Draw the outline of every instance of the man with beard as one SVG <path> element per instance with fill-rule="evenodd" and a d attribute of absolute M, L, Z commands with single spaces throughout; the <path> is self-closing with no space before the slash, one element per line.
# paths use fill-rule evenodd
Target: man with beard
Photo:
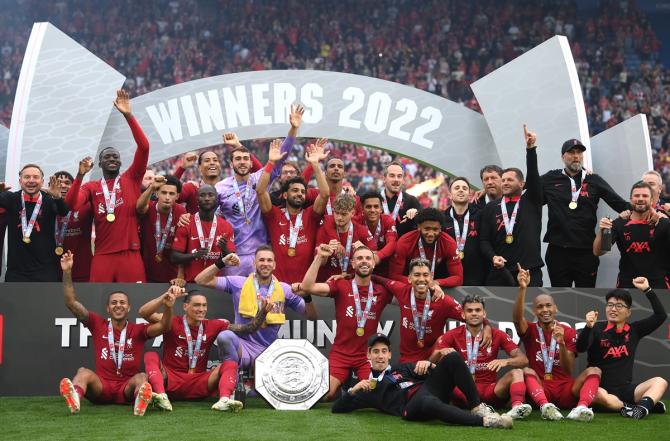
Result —
<path fill-rule="evenodd" d="M 523 172 L 516 168 L 509 168 L 503 171 L 502 180 L 503 197 L 486 206 L 481 214 L 480 248 L 485 258 L 494 266 L 486 281 L 487 286 L 515 286 L 516 282 L 517 263 L 530 270 L 533 286 L 542 286 L 542 275 L 541 268 L 544 264 L 541 258 L 540 247 L 540 240 L 542 213 L 542 189 L 537 166 L 536 133 L 528 131 L 524 124 L 524 136 L 526 143 L 527 182 L 524 182 Z"/>
<path fill-rule="evenodd" d="M 415 218 L 418 229 L 405 235 L 398 240 L 393 258 L 389 261 L 389 277 L 395 280 L 406 281 L 409 273 L 409 264 L 412 259 L 419 257 L 426 259 L 430 262 L 430 270 L 433 280 L 432 284 L 437 284 L 442 287 L 454 287 L 462 285 L 463 279 L 463 268 L 457 251 L 456 242 L 446 233 L 442 231 L 444 224 L 444 216 L 439 210 L 432 208 L 427 208 L 420 211 Z"/>
<path fill-rule="evenodd" d="M 353 270 L 351 262 L 353 252 L 357 247 L 364 245 L 372 249 L 376 249 L 373 237 L 366 227 L 353 221 L 356 199 L 348 194 L 340 194 L 335 200 L 332 207 L 333 215 L 326 215 L 318 231 L 315 244 L 327 244 L 333 252 L 331 256 L 323 261 L 323 265 L 318 274 L 318 281 L 325 281 L 335 275 L 345 274 Z"/>
<path fill-rule="evenodd" d="M 280 207 L 285 206 L 286 202 L 283 196 L 284 194 L 283 188 L 287 181 L 295 177 L 301 176 L 305 183 L 309 183 L 314 173 L 311 165 L 307 163 L 307 165 L 302 173 L 300 173 L 300 168 L 296 162 L 285 161 L 279 174 L 278 182 L 279 188 L 269 193 L 271 199 L 272 205 Z"/>
<path fill-rule="evenodd" d="M 188 224 L 177 228 L 170 256 L 171 263 L 184 266 L 184 277 L 187 282 L 192 282 L 200 272 L 230 252 L 235 252 L 234 233 L 233 228 L 229 222 L 216 214 L 217 193 L 215 188 L 210 185 L 201 185 L 198 189 L 198 212 L 190 218 Z"/>
<path fill-rule="evenodd" d="M 385 215 L 389 215 L 396 223 L 396 227 L 399 237 L 417 228 L 413 220 L 417 213 L 422 207 L 417 198 L 407 193 L 403 189 L 405 173 L 403 165 L 399 162 L 393 161 L 386 166 L 384 172 L 384 188 L 381 193 L 383 210 Z"/>
<path fill-rule="evenodd" d="M 10 192 L 4 183 L 0 183 L 0 207 L 6 210 L 5 216 L 8 224 L 8 252 L 6 282 L 54 282 L 58 280 L 57 259 L 54 236 L 56 217 L 67 215 L 68 207 L 63 201 L 55 176 L 51 176 L 48 191 L 43 191 L 44 178 L 42 169 L 37 164 L 25 164 L 19 172 L 20 191 Z"/>
<path fill-rule="evenodd" d="M 372 282 L 371 277 L 375 266 L 373 251 L 365 246 L 360 246 L 353 251 L 352 264 L 354 271 L 354 279 L 336 278 L 324 283 L 316 283 L 317 275 L 322 264 L 332 256 L 334 250 L 326 244 L 320 244 L 315 257 L 298 288 L 300 292 L 333 298 L 335 302 L 336 334 L 329 356 L 330 386 L 326 399 L 333 400 L 342 384 L 346 382 L 353 371 L 359 379 L 367 379 L 370 374 L 370 366 L 366 354 L 366 341 L 377 332 L 377 327 L 383 310 L 392 300 L 392 294 L 381 284 Z"/>
<path fill-rule="evenodd" d="M 96 233 L 95 252 L 91 264 L 91 282 L 122 282 L 133 283 L 146 281 L 144 267 L 140 253 L 139 227 L 135 209 L 137 200 L 140 196 L 142 180 L 146 170 L 149 154 L 149 142 L 132 114 L 129 96 L 124 90 L 118 90 L 114 106 L 124 116 L 133 134 L 137 147 L 132 164 L 124 173 L 120 175 L 121 159 L 119 151 L 113 147 L 106 147 L 99 152 L 99 165 L 103 173 L 103 178 L 98 181 L 91 181 L 82 185 L 83 176 L 92 169 L 93 164 L 89 157 L 80 163 L 79 172 L 66 198 L 66 203 L 72 210 L 77 211 L 87 203 L 92 206 Z"/>
<path fill-rule="evenodd" d="M 537 320 L 535 323 L 529 323 L 524 316 L 526 290 L 530 283 L 531 272 L 518 266 L 518 291 L 513 310 L 513 322 L 523 344 L 529 361 L 529 367 L 523 369 L 527 393 L 540 408 L 542 419 L 559 420 L 563 417 L 558 408 L 572 408 L 567 418 L 572 420 L 589 422 L 593 419 L 593 412 L 589 407 L 598 392 L 601 370 L 596 367 L 588 367 L 575 378 L 572 377 L 577 350 L 575 330 L 556 321 L 558 309 L 552 296 L 540 293 L 533 301 L 533 311 Z"/>
<path fill-rule="evenodd" d="M 502 168 L 496 165 L 485 165 L 480 171 L 480 178 L 484 188 L 474 193 L 470 201 L 474 205 L 481 210 L 490 202 L 494 201 L 502 197 L 502 176 L 503 172 Z"/>
<path fill-rule="evenodd" d="M 354 192 L 352 187 L 343 185 L 343 181 L 345 176 L 344 163 L 341 158 L 330 158 L 326 163 L 326 172 L 325 170 L 326 179 L 329 189 L 329 198 L 326 207 L 326 214 L 330 216 L 334 213 L 333 205 L 337 197 L 344 194 L 348 194 L 355 198 L 355 210 L 354 214 L 361 214 L 360 198 Z M 319 194 L 319 189 L 311 188 L 307 190 L 306 203 L 311 205 Z"/>
<path fill-rule="evenodd" d="M 195 279 L 196 284 L 228 293 L 232 296 L 236 325 L 245 325 L 253 321 L 261 306 L 260 301 L 265 300 L 272 303 L 272 307 L 268 313 L 262 327 L 254 332 L 239 336 L 229 329 L 218 334 L 217 339 L 219 358 L 222 362 L 234 367 L 234 373 L 238 367 L 252 369 L 256 358 L 277 339 L 278 331 L 286 322 L 285 309 L 289 308 L 304 316 L 306 320 L 314 320 L 318 318 L 316 309 L 310 298 L 303 299 L 292 290 L 290 285 L 278 280 L 274 273 L 276 266 L 275 254 L 269 246 L 263 245 L 256 250 L 254 262 L 254 271 L 246 277 L 238 276 L 217 277 L 216 275 L 222 265 L 218 262 L 204 269 Z"/>
<path fill-rule="evenodd" d="M 668 381 L 660 377 L 655 377 L 640 383 L 633 383 L 633 371 L 636 349 L 641 339 L 650 334 L 665 322 L 667 313 L 645 277 L 637 277 L 632 280 L 634 286 L 645 294 L 652 307 L 653 313 L 647 318 L 630 323 L 632 296 L 626 289 L 613 289 L 606 294 L 606 309 L 607 321 L 596 322 L 598 315 L 598 311 L 589 311 L 586 316 L 586 325 L 580 333 L 576 346 L 578 351 L 588 353 L 588 365 L 602 370 L 602 382 L 595 403 L 601 405 L 609 410 L 620 411 L 622 416 L 641 420 L 650 413 L 665 413 L 666 409 L 664 404 L 661 400 L 668 386 Z"/>
<path fill-rule="evenodd" d="M 306 151 L 306 158 L 314 171 L 319 189 L 321 193 L 313 205 L 305 208 L 306 184 L 301 177 L 296 176 L 284 182 L 282 199 L 286 201 L 286 208 L 280 208 L 272 204 L 270 196 L 267 192 L 271 171 L 276 163 L 283 156 L 280 150 L 278 140 L 273 141 L 270 148 L 268 164 L 265 168 L 256 187 L 257 196 L 277 262 L 275 274 L 279 280 L 289 283 L 297 282 L 301 280 L 311 261 L 313 256 L 318 228 L 324 214 L 329 189 L 319 163 L 327 156 L 324 152 L 325 139 L 319 139 L 315 145 L 309 147 Z"/>
<path fill-rule="evenodd" d="M 234 174 L 215 185 L 219 196 L 219 209 L 221 213 L 232 225 L 235 231 L 235 243 L 241 263 L 239 267 L 231 270 L 228 274 L 246 276 L 252 272 L 255 252 L 259 246 L 267 243 L 267 232 L 261 214 L 256 193 L 253 189 L 257 184 L 263 171 L 261 170 L 251 173 L 252 164 L 250 152 L 240 144 L 229 153 Z M 292 149 L 298 129 L 301 123 L 304 110 L 303 106 L 293 105 L 290 111 L 289 120 L 291 127 L 281 147 L 281 153 L 287 153 Z M 277 172 L 282 168 L 284 156 L 274 165 Z"/>
<path fill-rule="evenodd" d="M 88 282 L 90 275 L 90 268 L 92 256 L 91 243 L 92 215 L 91 205 L 86 203 L 76 211 L 71 210 L 64 216 L 58 216 L 56 219 L 55 232 L 55 251 L 56 255 L 62 255 L 65 250 L 71 251 L 77 258 L 73 265 L 72 274 L 72 278 L 74 282 Z M 68 171 L 58 171 L 53 174 L 57 181 L 62 198 L 65 198 L 74 180 L 73 176 Z"/>
<path fill-rule="evenodd" d="M 633 185 L 630 194 L 630 202 L 633 208 L 630 219 L 625 219 L 620 217 L 613 221 L 607 218 L 600 219 L 600 229 L 611 229 L 611 237 L 612 243 L 616 243 L 621 255 L 619 262 L 619 271 L 616 287 L 621 288 L 633 288 L 632 280 L 636 277 L 647 277 L 650 287 L 658 289 L 670 289 L 670 284 L 666 276 L 667 264 L 666 259 L 668 247 L 670 243 L 670 220 L 663 218 L 659 219 L 657 225 L 649 221 L 652 211 L 652 199 L 653 191 L 649 184 L 639 181 Z M 602 236 L 599 231 L 593 243 L 593 253 L 597 256 L 604 255 L 607 251 L 602 250 Z"/>
<path fill-rule="evenodd" d="M 398 236 L 395 222 L 391 216 L 383 213 L 382 208 L 382 198 L 380 194 L 375 192 L 368 192 L 361 196 L 361 203 L 363 211 L 362 215 L 354 216 L 353 221 L 366 227 L 374 240 L 376 249 L 375 256 L 376 273 L 382 275 L 387 275 L 388 271 L 388 264 L 387 259 L 394 254 Z"/>
<path fill-rule="evenodd" d="M 650 185 L 653 191 L 652 202 L 652 207 L 656 210 L 662 212 L 667 216 L 670 212 L 670 203 L 661 197 L 663 190 L 663 182 L 661 174 L 657 171 L 651 170 L 646 172 L 642 176 L 642 181 Z"/>
<path fill-rule="evenodd" d="M 552 287 L 571 287 L 574 282 L 575 287 L 595 287 L 599 258 L 593 255 L 591 247 L 594 237 L 594 229 L 596 224 L 598 203 L 602 198 L 614 211 L 621 212 L 628 209 L 628 203 L 616 194 L 609 184 L 599 175 L 587 173 L 583 166 L 583 154 L 586 148 L 578 139 L 569 139 L 562 145 L 561 153 L 565 168 L 548 172 L 541 177 L 544 201 L 548 206 L 548 215 L 547 230 L 543 241 L 548 243 L 545 259 Z"/>
<path fill-rule="evenodd" d="M 451 201 L 451 206 L 445 210 L 445 232 L 451 236 L 456 242 L 458 256 L 461 260 L 463 268 L 463 286 L 482 286 L 490 269 L 490 265 L 482 255 L 479 242 L 480 219 L 481 213 L 474 204 L 468 204 L 470 189 L 470 183 L 466 178 L 456 177 L 449 183 L 449 193 Z"/>

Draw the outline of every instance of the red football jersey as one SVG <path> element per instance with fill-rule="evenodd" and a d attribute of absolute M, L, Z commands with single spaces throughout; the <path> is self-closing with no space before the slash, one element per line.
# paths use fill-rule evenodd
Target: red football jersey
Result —
<path fill-rule="evenodd" d="M 163 334 L 163 364 L 171 370 L 184 373 L 188 372 L 189 366 L 189 359 L 187 339 L 184 329 L 183 320 L 183 316 L 173 316 L 171 330 Z M 198 358 L 194 372 L 203 372 L 207 370 L 207 362 L 210 350 L 220 332 L 228 329 L 230 323 L 226 320 L 209 320 L 207 319 L 202 321 L 203 327 L 203 334 L 199 352 L 197 354 Z M 197 339 L 199 326 L 189 326 L 194 349 Z"/>
<path fill-rule="evenodd" d="M 319 227 L 316 240 L 316 245 L 327 244 L 332 240 L 337 240 L 341 243 L 343 247 L 346 247 L 348 235 L 348 230 L 342 233 L 338 233 L 333 216 L 324 216 L 322 225 Z M 353 243 L 359 241 L 373 250 L 376 250 L 375 242 L 367 227 L 352 221 L 353 225 L 353 235 L 351 244 L 350 256 L 353 255 L 354 248 Z M 317 278 L 318 281 L 326 281 L 329 277 L 343 272 L 338 257 L 333 254 L 320 269 Z M 347 273 L 353 273 L 352 265 L 350 259 L 347 269 Z"/>
<path fill-rule="evenodd" d="M 524 343 L 525 352 L 529 361 L 529 367 L 535 371 L 542 380 L 544 376 L 545 371 L 537 326 L 536 322 L 528 322 L 528 328 L 525 334 L 520 336 L 520 340 Z M 554 358 L 552 372 L 552 381 L 568 381 L 572 379 L 571 375 L 565 372 L 560 363 L 560 355 L 558 346 L 557 344 Z M 576 344 L 576 333 L 574 329 L 562 323 L 564 330 L 564 340 L 567 349 L 577 355 Z M 544 331 L 545 340 L 548 352 L 552 335 L 552 331 Z"/>
<path fill-rule="evenodd" d="M 90 204 L 85 204 L 77 211 L 71 212 L 64 238 L 63 247 L 65 251 L 70 250 L 74 255 L 72 275 L 73 282 L 87 282 L 90 277 L 90 269 L 92 257 L 91 230 L 92 232 L 92 216 Z M 62 271 L 59 264 L 58 271 L 62 276 Z"/>
<path fill-rule="evenodd" d="M 157 253 L 155 231 L 157 214 L 156 207 L 156 201 L 150 201 L 148 209 L 144 216 L 141 216 L 140 224 L 142 240 L 142 253 L 147 279 L 150 282 L 168 282 L 177 276 L 177 265 L 170 263 L 170 254 L 180 216 L 186 212 L 185 208 L 178 204 L 173 205 L 171 226 L 165 243 L 165 247 L 161 254 L 161 262 L 157 262 L 156 257 Z M 168 215 L 161 214 L 160 227 L 161 233 L 165 228 Z"/>
<path fill-rule="evenodd" d="M 120 376 L 116 372 L 116 361 L 111 358 L 108 337 L 108 320 L 93 312 L 89 312 L 89 319 L 83 323 L 91 332 L 95 356 L 95 372 L 100 378 L 111 381 L 127 380 L 139 372 L 142 364 L 145 341 L 150 338 L 147 334 L 148 324 L 137 324 L 127 321 L 126 338 Z M 115 353 L 118 358 L 121 331 L 114 329 L 114 337 Z"/>

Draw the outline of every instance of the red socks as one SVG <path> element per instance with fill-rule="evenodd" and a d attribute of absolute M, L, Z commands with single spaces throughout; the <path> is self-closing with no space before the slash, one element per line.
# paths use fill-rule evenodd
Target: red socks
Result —
<path fill-rule="evenodd" d="M 149 382 L 152 388 L 152 391 L 156 393 L 165 393 L 164 383 L 164 379 L 162 373 L 160 369 L 160 361 L 157 352 L 147 352 L 144 356 L 144 361 L 146 373 L 147 373 Z"/>
<path fill-rule="evenodd" d="M 219 369 L 220 377 L 218 385 L 220 398 L 225 397 L 230 397 L 233 393 L 237 382 L 238 374 L 238 363 L 231 360 L 226 360 L 220 365 Z"/>
<path fill-rule="evenodd" d="M 592 374 L 587 376 L 580 390 L 578 406 L 582 405 L 586 407 L 590 406 L 597 393 L 599 387 L 600 379 L 600 375 Z"/>
<path fill-rule="evenodd" d="M 522 381 L 521 381 L 510 384 L 510 392 L 511 404 L 513 408 L 524 403 L 525 399 L 526 389 L 526 384 Z"/>
<path fill-rule="evenodd" d="M 529 374 L 525 374 L 524 377 L 527 391 L 535 403 L 539 406 L 549 403 L 543 389 L 538 380 L 534 375 Z"/>

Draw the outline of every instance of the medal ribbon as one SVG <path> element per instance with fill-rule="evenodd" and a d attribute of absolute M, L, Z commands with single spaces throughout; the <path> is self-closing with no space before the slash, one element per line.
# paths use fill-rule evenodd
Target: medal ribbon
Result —
<path fill-rule="evenodd" d="M 540 347 L 544 364 L 545 370 L 545 374 L 551 374 L 553 367 L 553 362 L 555 357 L 556 347 L 557 343 L 552 334 L 552 336 L 549 347 L 549 351 L 547 351 L 547 346 L 543 330 L 539 324 L 539 323 L 536 324 L 539 336 L 540 343 Z"/>
<path fill-rule="evenodd" d="M 437 251 L 437 242 L 436 242 L 431 265 L 431 275 L 434 276 L 436 259 Z M 423 239 L 419 238 L 418 245 L 419 251 L 421 258 L 426 259 L 427 259 L 425 251 L 422 240 Z"/>
<path fill-rule="evenodd" d="M 328 215 L 332 215 L 332 207 L 330 197 L 329 197 L 327 201 L 326 210 Z M 345 194 L 346 192 L 343 187 L 340 193 L 341 194 Z"/>
<path fill-rule="evenodd" d="M 358 328 L 364 328 L 370 311 L 373 300 L 373 284 L 371 280 L 368 289 L 368 294 L 365 311 L 361 311 L 360 297 L 358 287 L 353 278 L 351 282 L 355 306 L 356 319 Z"/>
<path fill-rule="evenodd" d="M 61 216 L 56 217 L 55 228 L 55 241 L 57 247 L 62 247 L 64 242 L 66 232 L 69 222 L 71 218 L 72 212 L 70 211 L 66 216 L 60 217 Z"/>
<path fill-rule="evenodd" d="M 466 327 L 466 340 L 467 362 L 470 372 L 473 376 L 475 374 L 477 362 L 479 347 L 482 337 L 482 329 L 478 332 L 474 339 L 474 343 L 470 332 Z"/>
<path fill-rule="evenodd" d="M 195 221 L 196 227 L 198 234 L 199 241 L 201 248 L 207 248 L 208 252 L 210 252 L 214 242 L 214 238 L 216 233 L 217 227 L 217 217 L 218 216 L 214 215 L 212 223 L 207 241 L 205 241 L 203 230 L 199 214 L 199 211 L 195 215 Z"/>
<path fill-rule="evenodd" d="M 111 359 L 115 365 L 117 373 L 120 373 L 123 361 L 124 354 L 126 341 L 127 322 L 120 334 L 120 337 L 118 347 L 118 354 L 115 347 L 114 334 L 113 326 L 110 318 L 108 321 L 108 333 L 107 337 L 109 348 L 109 354 Z"/>
<path fill-rule="evenodd" d="M 506 233 L 507 236 L 511 236 L 513 232 L 520 201 L 520 199 L 517 201 L 512 212 L 511 218 L 508 216 L 505 198 L 503 197 L 500 204 L 502 215 Z"/>
<path fill-rule="evenodd" d="M 343 273 L 346 273 L 349 265 L 353 236 L 353 222 L 350 221 L 347 236 L 347 242 L 346 242 L 344 255 L 339 260 L 340 266 Z"/>
<path fill-rule="evenodd" d="M 369 376 L 369 380 L 375 379 L 378 385 L 382 381 L 386 372 L 390 372 L 391 371 L 391 367 L 390 365 L 385 369 L 376 377 L 370 372 Z"/>
<path fill-rule="evenodd" d="M 116 203 L 116 190 L 120 188 L 119 181 L 121 176 L 117 176 L 114 181 L 113 188 L 112 186 L 111 196 L 105 179 L 103 177 L 100 181 L 104 197 L 106 213 L 108 214 L 114 214 Z"/>
<path fill-rule="evenodd" d="M 424 303 L 423 311 L 421 317 L 420 317 L 417 309 L 414 289 L 412 287 L 410 297 L 411 309 L 412 315 L 415 331 L 417 335 L 417 340 L 424 340 L 425 332 L 430 309 L 431 299 L 430 292 L 427 293 L 426 299 Z"/>
<path fill-rule="evenodd" d="M 381 216 L 378 220 L 378 223 L 374 234 L 368 229 L 368 230 L 373 237 L 379 249 L 380 238 L 381 236 L 382 221 Z M 383 237 L 382 240 L 383 242 Z"/>
<path fill-rule="evenodd" d="M 261 300 L 265 298 L 271 298 L 273 292 L 275 288 L 275 283 L 276 279 L 273 275 L 267 292 L 267 297 L 263 297 L 261 293 L 260 284 L 255 274 L 253 280 L 253 281 L 256 294 L 257 302 L 259 309 L 261 306 Z"/>
<path fill-rule="evenodd" d="M 401 208 L 403 200 L 403 195 L 402 191 L 399 192 L 392 214 L 389 209 L 386 195 L 385 190 L 381 192 L 383 209 L 384 210 L 384 214 L 391 215 L 394 221 L 396 221 L 398 217 L 399 209 Z"/>
<path fill-rule="evenodd" d="M 469 227 L 469 221 L 470 213 L 468 208 L 465 214 L 463 224 L 463 231 L 461 235 L 461 233 L 455 210 L 452 207 L 451 211 L 452 221 L 453 219 L 454 230 L 457 247 L 457 252 L 463 252 L 467 238 L 468 231 Z"/>
<path fill-rule="evenodd" d="M 160 213 L 158 210 L 158 206 L 156 203 L 156 214 L 155 235 L 157 255 L 161 253 L 165 247 L 166 241 L 169 234 L 172 222 L 173 212 L 171 208 L 166 222 L 165 228 L 161 232 L 160 223 Z M 200 227 L 199 233 L 200 234 L 201 229 Z"/>
<path fill-rule="evenodd" d="M 185 316 L 182 316 L 183 324 L 187 342 L 187 347 L 189 363 L 189 369 L 195 369 L 199 357 L 199 353 L 203 336 L 204 329 L 202 321 L 199 325 L 198 332 L 195 344 L 195 348 L 194 346 L 192 337 L 189 326 L 187 320 Z"/>
<path fill-rule="evenodd" d="M 24 238 L 28 237 L 29 239 L 34 226 L 42 204 L 42 193 L 40 192 L 31 216 L 29 220 L 27 220 L 27 215 L 24 197 L 25 193 L 22 191 L 21 195 L 22 209 L 20 214 L 21 218 L 21 222 L 22 232 Z"/>
<path fill-rule="evenodd" d="M 562 173 L 570 180 L 571 186 L 571 202 L 573 202 L 577 203 L 581 189 L 581 186 L 577 188 L 575 180 L 563 170 L 562 169 Z M 585 178 L 586 172 L 587 171 L 583 170 L 581 172 L 581 183 L 583 184 Z"/>
<path fill-rule="evenodd" d="M 248 217 L 245 203 L 248 203 L 250 196 L 250 191 L 252 186 L 250 181 L 247 181 L 246 184 L 244 197 L 240 191 L 239 186 L 235 178 L 233 178 L 233 185 L 236 197 L 238 198 L 238 205 L 240 213 L 244 216 L 245 220 L 248 220 Z"/>
<path fill-rule="evenodd" d="M 292 222 L 290 216 L 287 209 L 284 209 L 284 214 L 289 224 L 289 248 L 295 249 L 297 242 L 300 229 L 302 225 L 302 221 L 303 209 L 298 213 L 296 217 L 296 221 L 295 226 Z"/>

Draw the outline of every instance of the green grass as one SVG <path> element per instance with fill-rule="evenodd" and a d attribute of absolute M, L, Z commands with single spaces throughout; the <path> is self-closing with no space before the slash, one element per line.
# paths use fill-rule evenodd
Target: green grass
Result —
<path fill-rule="evenodd" d="M 319 404 L 309 411 L 289 412 L 274 411 L 261 399 L 247 399 L 247 408 L 237 415 L 210 411 L 213 401 L 195 402 L 174 402 L 174 412 L 166 413 L 150 409 L 143 418 L 133 417 L 131 406 L 82 404 L 80 415 L 70 416 L 61 397 L 1 397 L 0 402 L 0 440 L 72 439 L 87 440 L 101 439 L 110 440 L 162 440 L 166 441 L 227 439 L 234 440 L 269 440 L 276 441 L 306 439 L 313 440 L 401 440 L 406 441 L 447 439 L 451 441 L 462 440 L 570 440 L 637 439 L 639 435 L 650 441 L 669 440 L 670 415 L 653 415 L 641 421 L 626 419 L 614 414 L 597 414 L 592 423 L 579 423 L 570 421 L 550 422 L 542 421 L 537 410 L 527 419 L 516 423 L 514 430 L 498 430 L 450 426 L 437 422 L 422 423 L 408 422 L 373 411 L 360 411 L 347 415 L 331 415 L 329 404 Z"/>

